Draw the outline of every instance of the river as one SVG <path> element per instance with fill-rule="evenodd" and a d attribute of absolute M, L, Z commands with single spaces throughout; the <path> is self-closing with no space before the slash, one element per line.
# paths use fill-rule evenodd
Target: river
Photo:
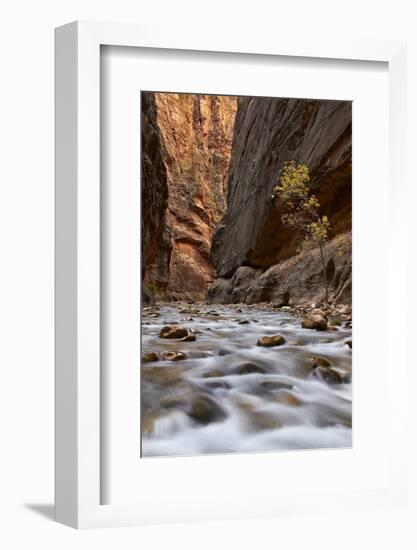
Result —
<path fill-rule="evenodd" d="M 221 306 L 171 304 L 144 308 L 142 314 L 142 353 L 153 352 L 158 353 L 158 360 L 141 364 L 142 457 L 165 456 L 350 447 L 352 443 L 352 411 L 351 348 L 345 343 L 351 340 L 351 329 L 339 327 L 323 332 L 301 328 L 301 320 L 287 312 L 241 305 Z M 158 337 L 163 326 L 177 324 L 187 329 L 196 341 L 183 341 Z M 273 347 L 261 347 L 256 344 L 260 337 L 278 334 L 284 336 L 285 344 Z M 337 383 L 332 379 L 326 381 L 312 363 L 319 360 L 334 370 Z M 165 352 L 182 352 L 185 356 L 182 360 L 172 361 L 162 359 Z"/>

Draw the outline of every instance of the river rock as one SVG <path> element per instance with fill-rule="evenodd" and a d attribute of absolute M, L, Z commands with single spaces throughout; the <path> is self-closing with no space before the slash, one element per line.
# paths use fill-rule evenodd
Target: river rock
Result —
<path fill-rule="evenodd" d="M 322 317 L 326 319 L 327 321 L 327 316 L 326 312 L 322 309 L 318 308 L 314 308 L 310 313 L 310 316 L 314 316 L 317 315 Z"/>
<path fill-rule="evenodd" d="M 285 338 L 281 335 L 274 335 L 272 336 L 263 336 L 257 341 L 257 345 L 263 347 L 267 347 L 280 346 L 285 344 L 286 342 Z"/>
<path fill-rule="evenodd" d="M 321 380 L 331 385 L 338 384 L 343 384 L 343 377 L 335 370 L 331 368 L 318 366 L 313 372 L 313 376 L 315 376 Z"/>
<path fill-rule="evenodd" d="M 276 398 L 276 400 L 278 403 L 293 407 L 297 407 L 301 405 L 301 402 L 299 398 L 292 393 L 288 391 L 282 391 L 284 392 L 279 392 Z"/>
<path fill-rule="evenodd" d="M 170 352 L 166 352 L 163 354 L 163 358 L 164 360 L 173 361 L 177 361 L 184 360 L 186 357 L 185 353 L 181 352 L 172 351 Z"/>
<path fill-rule="evenodd" d="M 144 380 L 151 383 L 163 386 L 175 384 L 181 381 L 184 368 L 177 366 L 163 366 L 165 367 L 157 366 L 142 366 L 141 371 L 141 375 Z"/>
<path fill-rule="evenodd" d="M 197 394 L 192 400 L 189 416 L 196 421 L 202 424 L 206 424 L 223 420 L 227 416 L 225 412 L 215 400 L 204 394 Z"/>
<path fill-rule="evenodd" d="M 308 361 L 308 365 L 313 368 L 322 367 L 331 367 L 331 364 L 329 360 L 325 358 L 316 356 L 312 356 Z"/>
<path fill-rule="evenodd" d="M 191 334 L 188 334 L 184 337 L 179 340 L 181 342 L 191 342 L 196 341 L 196 336 L 197 335 L 189 333 Z"/>
<path fill-rule="evenodd" d="M 235 369 L 235 373 L 241 375 L 245 375 L 254 373 L 258 373 L 263 374 L 266 372 L 264 368 L 259 365 L 255 363 L 249 362 L 247 362 L 240 365 Z"/>
<path fill-rule="evenodd" d="M 186 399 L 180 396 L 175 395 L 173 396 L 169 396 L 162 399 L 160 404 L 161 408 L 166 409 L 175 409 L 186 410 L 189 404 L 188 403 Z"/>
<path fill-rule="evenodd" d="M 214 380 L 216 381 L 211 381 L 206 383 L 206 385 L 208 388 L 215 389 L 230 389 L 231 387 L 228 383 L 222 380 Z"/>
<path fill-rule="evenodd" d="M 270 380 L 272 381 L 265 381 L 261 383 L 262 388 L 269 391 L 284 390 L 289 390 L 293 389 L 293 385 L 285 382 Z"/>
<path fill-rule="evenodd" d="M 327 330 L 327 322 L 325 318 L 323 316 L 319 315 L 310 315 L 306 317 L 305 317 L 302 322 L 302 327 L 308 329 L 313 329 L 323 331 Z"/>
<path fill-rule="evenodd" d="M 345 342 L 345 346 L 346 344 L 351 350 L 352 348 L 352 340 L 349 340 Z"/>
<path fill-rule="evenodd" d="M 277 416 L 270 412 L 266 411 L 259 411 L 255 410 L 255 411 L 248 413 L 247 414 L 248 419 L 251 426 L 255 431 L 260 431 L 271 430 L 279 428 L 282 426 L 282 423 Z"/>
<path fill-rule="evenodd" d="M 142 361 L 143 363 L 154 362 L 159 360 L 159 357 L 157 353 L 155 352 L 145 352 L 142 356 Z"/>
<path fill-rule="evenodd" d="M 204 378 L 213 378 L 225 376 L 225 374 L 223 371 L 219 370 L 214 370 L 206 372 L 202 375 L 203 377 Z"/>
<path fill-rule="evenodd" d="M 160 338 L 182 338 L 187 336 L 188 334 L 187 329 L 180 325 L 175 325 L 173 322 L 171 325 L 167 325 L 162 328 L 159 335 Z"/>

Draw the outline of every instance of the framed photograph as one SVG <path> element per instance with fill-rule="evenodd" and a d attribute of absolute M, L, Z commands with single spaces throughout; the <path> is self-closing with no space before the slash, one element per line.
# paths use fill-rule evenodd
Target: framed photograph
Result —
<path fill-rule="evenodd" d="M 56 519 L 76 528 L 266 516 L 329 508 L 340 510 L 401 505 L 406 496 L 405 442 L 406 394 L 406 228 L 403 210 L 405 135 L 405 44 L 386 40 L 326 42 L 225 32 L 177 33 L 170 29 L 106 23 L 75 22 L 56 29 Z M 387 270 L 374 270 L 375 257 L 385 258 Z"/>

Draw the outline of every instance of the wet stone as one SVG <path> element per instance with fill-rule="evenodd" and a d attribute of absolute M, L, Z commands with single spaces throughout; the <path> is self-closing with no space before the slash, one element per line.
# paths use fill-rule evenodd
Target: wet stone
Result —
<path fill-rule="evenodd" d="M 166 352 L 163 354 L 163 358 L 164 360 L 173 361 L 177 361 L 184 360 L 186 357 L 185 353 L 181 352 L 171 351 L 173 352 Z"/>
<path fill-rule="evenodd" d="M 174 408 L 176 409 L 185 410 L 188 406 L 189 405 L 186 399 L 183 398 L 179 396 L 170 396 L 163 399 L 162 399 L 160 404 L 162 409 L 170 409 Z"/>
<path fill-rule="evenodd" d="M 285 338 L 281 335 L 275 335 L 271 336 L 263 336 L 257 341 L 257 345 L 263 347 L 271 347 L 284 345 L 286 342 Z"/>
<path fill-rule="evenodd" d="M 266 370 L 258 364 L 250 362 L 247 362 L 240 365 L 235 369 L 235 373 L 241 375 L 246 375 L 254 373 L 258 373 L 262 374 L 266 373 Z"/>
<path fill-rule="evenodd" d="M 141 371 L 141 375 L 144 380 L 162 386 L 174 384 L 181 381 L 184 370 L 182 367 L 172 365 L 163 367 L 157 366 L 142 366 Z"/>
<path fill-rule="evenodd" d="M 313 371 L 313 375 L 322 381 L 323 381 L 331 385 L 338 384 L 343 384 L 343 378 L 341 374 L 335 370 L 331 368 L 322 367 L 318 367 Z"/>
<path fill-rule="evenodd" d="M 187 335 L 179 340 L 181 342 L 191 342 L 196 341 L 196 335 L 194 334 L 187 334 Z"/>
<path fill-rule="evenodd" d="M 213 378 L 225 376 L 225 374 L 223 371 L 219 370 L 213 370 L 211 371 L 206 372 L 203 374 L 203 378 Z"/>
<path fill-rule="evenodd" d="M 323 357 L 315 356 L 314 356 L 310 358 L 309 359 L 307 363 L 311 368 L 324 367 L 331 367 L 331 364 L 329 360 Z"/>
<path fill-rule="evenodd" d="M 293 389 L 293 385 L 291 384 L 279 381 L 265 381 L 261 383 L 261 387 L 266 390 L 269 391 L 285 390 L 289 390 Z"/>
<path fill-rule="evenodd" d="M 145 352 L 142 356 L 142 361 L 143 363 L 154 362 L 159 360 L 159 357 L 157 353 L 155 352 Z"/>
<path fill-rule="evenodd" d="M 228 383 L 222 380 L 223 381 L 219 381 L 217 380 L 215 381 L 211 381 L 206 384 L 207 387 L 211 389 L 230 389 L 231 387 Z"/>
<path fill-rule="evenodd" d="M 188 331 L 184 327 L 179 325 L 175 325 L 175 323 L 171 323 L 171 325 L 164 326 L 161 330 L 159 334 L 160 338 L 182 338 L 187 336 L 188 335 Z"/>
<path fill-rule="evenodd" d="M 223 420 L 228 416 L 225 412 L 215 400 L 208 396 L 203 394 L 199 394 L 193 397 L 189 414 L 190 417 L 197 422 L 202 424 L 206 424 Z"/>
<path fill-rule="evenodd" d="M 302 328 L 311 329 L 313 329 L 323 331 L 327 330 L 327 322 L 326 320 L 323 316 L 319 315 L 310 315 L 306 317 L 305 317 L 302 322 Z"/>
<path fill-rule="evenodd" d="M 292 407 L 297 407 L 301 405 L 301 402 L 299 398 L 292 393 L 288 391 L 284 391 L 277 394 L 276 400 L 278 403 L 286 405 Z"/>
<path fill-rule="evenodd" d="M 251 426 L 255 431 L 261 431 L 277 429 L 282 427 L 282 422 L 276 416 L 271 413 L 264 411 L 254 411 L 248 414 L 248 419 Z"/>

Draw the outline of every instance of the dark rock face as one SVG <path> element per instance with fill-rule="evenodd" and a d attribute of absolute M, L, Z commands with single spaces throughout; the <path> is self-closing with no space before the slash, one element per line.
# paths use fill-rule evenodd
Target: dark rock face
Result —
<path fill-rule="evenodd" d="M 245 302 L 249 290 L 257 275 L 261 273 L 260 271 L 250 267 L 243 267 L 238 268 L 230 279 L 222 278 L 217 278 L 208 289 L 208 300 L 212 303 L 241 303 Z"/>
<path fill-rule="evenodd" d="M 154 298 L 151 292 L 147 286 L 143 283 L 142 284 L 142 303 L 145 305 L 149 305 L 154 303 Z"/>
<path fill-rule="evenodd" d="M 208 289 L 208 302 L 213 303 L 242 303 L 253 304 L 261 302 L 272 302 L 281 306 L 289 304 L 298 305 L 320 301 L 324 294 L 322 268 L 318 250 L 316 249 L 292 257 L 273 265 L 264 271 L 247 267 L 239 267 L 231 278 L 217 278 Z M 352 291 L 351 258 L 351 246 L 350 235 L 343 234 L 334 238 L 326 247 L 326 255 L 329 259 L 327 273 L 330 286 L 330 295 L 333 300 L 342 303 L 351 302 Z M 242 271 L 247 275 L 242 281 L 240 276 Z M 235 280 L 241 281 L 239 287 L 235 287 Z"/>
<path fill-rule="evenodd" d="M 332 229 L 332 238 L 345 234 L 349 240 L 351 225 L 351 102 L 245 97 L 238 100 L 233 139 L 226 213 L 214 234 L 211 253 L 218 277 L 208 291 L 208 301 L 229 302 L 243 301 L 250 303 L 274 300 L 286 303 L 317 297 L 322 281 L 320 262 L 312 251 L 296 256 L 300 236 L 295 230 L 282 226 L 280 205 L 270 197 L 286 161 L 291 160 L 308 165 L 310 175 L 310 187 L 320 202 L 321 213 L 328 216 Z M 350 271 L 350 250 L 339 260 L 333 240 L 328 245 L 330 254 L 327 266 L 329 278 L 333 281 L 333 294 L 342 292 L 338 283 L 342 282 L 344 296 L 338 298 L 348 300 L 351 292 L 349 287 Z M 252 281 L 245 280 L 237 294 L 231 278 L 241 269 L 251 269 Z M 300 300 L 296 297 L 300 290 L 303 296 Z M 237 299 L 244 295 L 244 300 Z"/>
<path fill-rule="evenodd" d="M 142 98 L 142 114 L 141 135 L 142 143 L 141 166 L 142 176 L 141 181 L 142 193 L 142 278 L 144 282 L 163 288 L 167 287 L 169 272 L 169 259 L 171 251 L 171 246 L 166 223 L 166 211 L 168 203 L 168 194 L 167 175 L 161 152 L 161 137 L 157 122 L 157 113 L 154 95 L 143 93 Z M 152 303 L 152 296 L 148 288 L 144 287 L 142 293 L 145 303 Z"/>

